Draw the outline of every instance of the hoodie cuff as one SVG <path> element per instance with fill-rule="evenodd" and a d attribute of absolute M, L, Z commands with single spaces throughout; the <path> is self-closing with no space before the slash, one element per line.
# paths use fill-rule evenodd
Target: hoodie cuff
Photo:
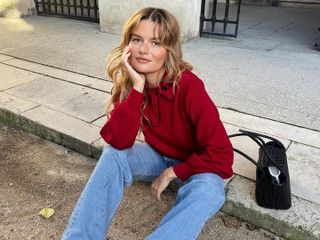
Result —
<path fill-rule="evenodd" d="M 144 94 L 139 92 L 133 88 L 132 88 L 128 96 L 125 101 L 124 101 L 127 106 L 136 111 L 140 111 L 141 104 L 143 103 L 144 95 Z"/>
<path fill-rule="evenodd" d="M 181 181 L 185 181 L 191 176 L 194 174 L 192 170 L 187 164 L 188 163 L 182 162 L 184 163 L 180 163 L 173 166 L 173 170 L 177 176 Z"/>

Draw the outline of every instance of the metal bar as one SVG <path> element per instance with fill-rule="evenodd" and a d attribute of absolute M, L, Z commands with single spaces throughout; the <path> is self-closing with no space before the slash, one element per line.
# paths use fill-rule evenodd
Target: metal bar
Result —
<path fill-rule="evenodd" d="M 240 12 L 241 0 L 238 0 L 238 6 L 237 13 L 236 24 L 235 33 L 235 37 L 237 37 L 238 33 L 239 20 Z"/>
<path fill-rule="evenodd" d="M 51 13 L 51 0 L 47 0 L 48 2 L 48 12 Z"/>
<path fill-rule="evenodd" d="M 74 13 L 76 17 L 77 15 L 77 0 L 74 0 L 73 8 L 74 6 Z"/>
<path fill-rule="evenodd" d="M 87 8 L 88 16 L 90 19 L 91 12 L 90 14 L 91 9 L 90 0 L 87 0 Z"/>
<path fill-rule="evenodd" d="M 46 4 L 47 4 L 46 0 L 44 0 L 42 3 L 43 10 L 44 12 L 48 10 L 46 10 L 47 8 Z"/>
<path fill-rule="evenodd" d="M 207 1 L 203 0 L 201 2 L 201 6 L 200 21 L 200 38 L 203 32 L 203 28 L 205 16 L 204 17 L 205 6 L 205 2 Z"/>
<path fill-rule="evenodd" d="M 63 0 L 60 0 L 60 6 L 59 4 L 61 11 L 61 13 L 64 14 L 64 7 Z"/>
<path fill-rule="evenodd" d="M 97 0 L 94 0 L 92 4 L 88 1 L 86 6 L 86 0 L 72 0 L 74 1 L 68 0 L 34 0 L 37 10 L 38 15 L 51 15 L 71 18 L 74 19 L 83 20 L 93 22 L 99 22 L 98 11 L 99 9 Z M 85 10 L 87 10 L 87 17 Z"/>
<path fill-rule="evenodd" d="M 68 16 L 69 19 L 73 19 L 85 21 L 91 22 L 95 22 L 98 23 L 99 21 L 99 19 L 94 18 L 90 18 L 78 16 L 70 15 L 72 16 Z M 49 16 L 62 17 L 66 17 L 66 15 L 58 14 L 52 14 L 44 13 L 40 15 L 45 16 Z"/>
<path fill-rule="evenodd" d="M 45 4 L 45 0 L 42 2 L 41 1 L 42 5 L 42 11 L 45 12 L 46 10 Z M 39 4 L 39 1 L 38 2 Z"/>
<path fill-rule="evenodd" d="M 39 9 L 39 2 L 36 0 L 35 1 L 35 5 L 37 14 L 39 14 L 40 10 Z"/>
<path fill-rule="evenodd" d="M 305 1 L 307 2 L 295 1 L 290 1 L 292 0 L 285 1 L 279 0 L 278 3 L 290 3 L 305 4 L 314 4 L 319 5 L 320 3 L 315 1 L 313 2 L 309 2 Z"/>
<path fill-rule="evenodd" d="M 94 0 L 94 12 L 95 18 L 98 18 L 98 9 L 97 0 Z"/>
<path fill-rule="evenodd" d="M 233 20 L 229 20 L 227 21 L 219 19 L 216 19 L 216 22 L 221 23 L 227 22 L 228 23 L 233 24 L 237 24 L 237 21 Z M 211 19 L 204 19 L 205 23 L 207 21 L 209 21 L 210 23 Z"/>
<path fill-rule="evenodd" d="M 226 0 L 226 5 L 225 10 L 224 21 L 223 32 L 226 33 L 227 23 L 228 25 L 229 10 L 229 0 Z"/>
<path fill-rule="evenodd" d="M 54 4 L 55 13 L 58 13 L 57 6 L 57 0 L 54 0 L 53 4 Z"/>
<path fill-rule="evenodd" d="M 84 11 L 83 7 L 84 9 L 83 0 L 80 0 L 81 16 L 85 15 L 83 13 L 83 9 Z"/>
<path fill-rule="evenodd" d="M 235 37 L 235 35 L 233 34 L 222 33 L 210 32 L 203 32 L 202 34 L 203 36 L 207 35 L 212 36 L 213 35 L 222 36 L 231 37 Z"/>
<path fill-rule="evenodd" d="M 70 0 L 67 0 L 68 14 L 69 17 L 70 15 Z"/>
<path fill-rule="evenodd" d="M 214 32 L 216 20 L 217 20 L 216 16 L 217 6 L 217 0 L 214 0 L 213 2 L 212 15 L 211 19 L 212 23 L 212 32 Z"/>

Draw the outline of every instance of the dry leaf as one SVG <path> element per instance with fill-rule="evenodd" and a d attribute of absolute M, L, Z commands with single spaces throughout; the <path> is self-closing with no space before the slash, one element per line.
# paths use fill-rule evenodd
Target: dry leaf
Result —
<path fill-rule="evenodd" d="M 54 213 L 54 209 L 50 208 L 43 208 L 39 213 L 40 216 L 46 219 L 50 218 Z"/>

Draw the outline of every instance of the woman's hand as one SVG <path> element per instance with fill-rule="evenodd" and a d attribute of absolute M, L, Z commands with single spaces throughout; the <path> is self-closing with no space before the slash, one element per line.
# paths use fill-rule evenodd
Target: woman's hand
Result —
<path fill-rule="evenodd" d="M 151 191 L 152 195 L 160 201 L 161 201 L 161 193 L 164 191 L 171 181 L 178 177 L 176 175 L 174 172 L 172 167 L 170 167 L 163 171 L 162 173 L 159 177 L 154 180 L 151 186 Z"/>
<path fill-rule="evenodd" d="M 124 65 L 126 69 L 129 74 L 130 78 L 133 83 L 133 86 L 137 91 L 142 92 L 143 92 L 144 87 L 145 83 L 145 78 L 144 74 L 139 73 L 130 65 L 129 60 L 130 55 L 131 55 L 129 46 L 128 46 L 123 50 L 122 57 L 122 62 Z"/>

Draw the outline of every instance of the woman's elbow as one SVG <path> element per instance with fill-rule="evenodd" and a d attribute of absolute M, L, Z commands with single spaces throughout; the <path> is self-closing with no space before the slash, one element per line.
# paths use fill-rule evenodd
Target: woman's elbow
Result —
<path fill-rule="evenodd" d="M 113 147 L 119 150 L 128 149 L 126 148 L 131 148 L 133 145 L 135 141 L 135 138 L 134 140 L 124 141 L 123 140 L 117 141 L 110 141 L 109 144 Z"/>

